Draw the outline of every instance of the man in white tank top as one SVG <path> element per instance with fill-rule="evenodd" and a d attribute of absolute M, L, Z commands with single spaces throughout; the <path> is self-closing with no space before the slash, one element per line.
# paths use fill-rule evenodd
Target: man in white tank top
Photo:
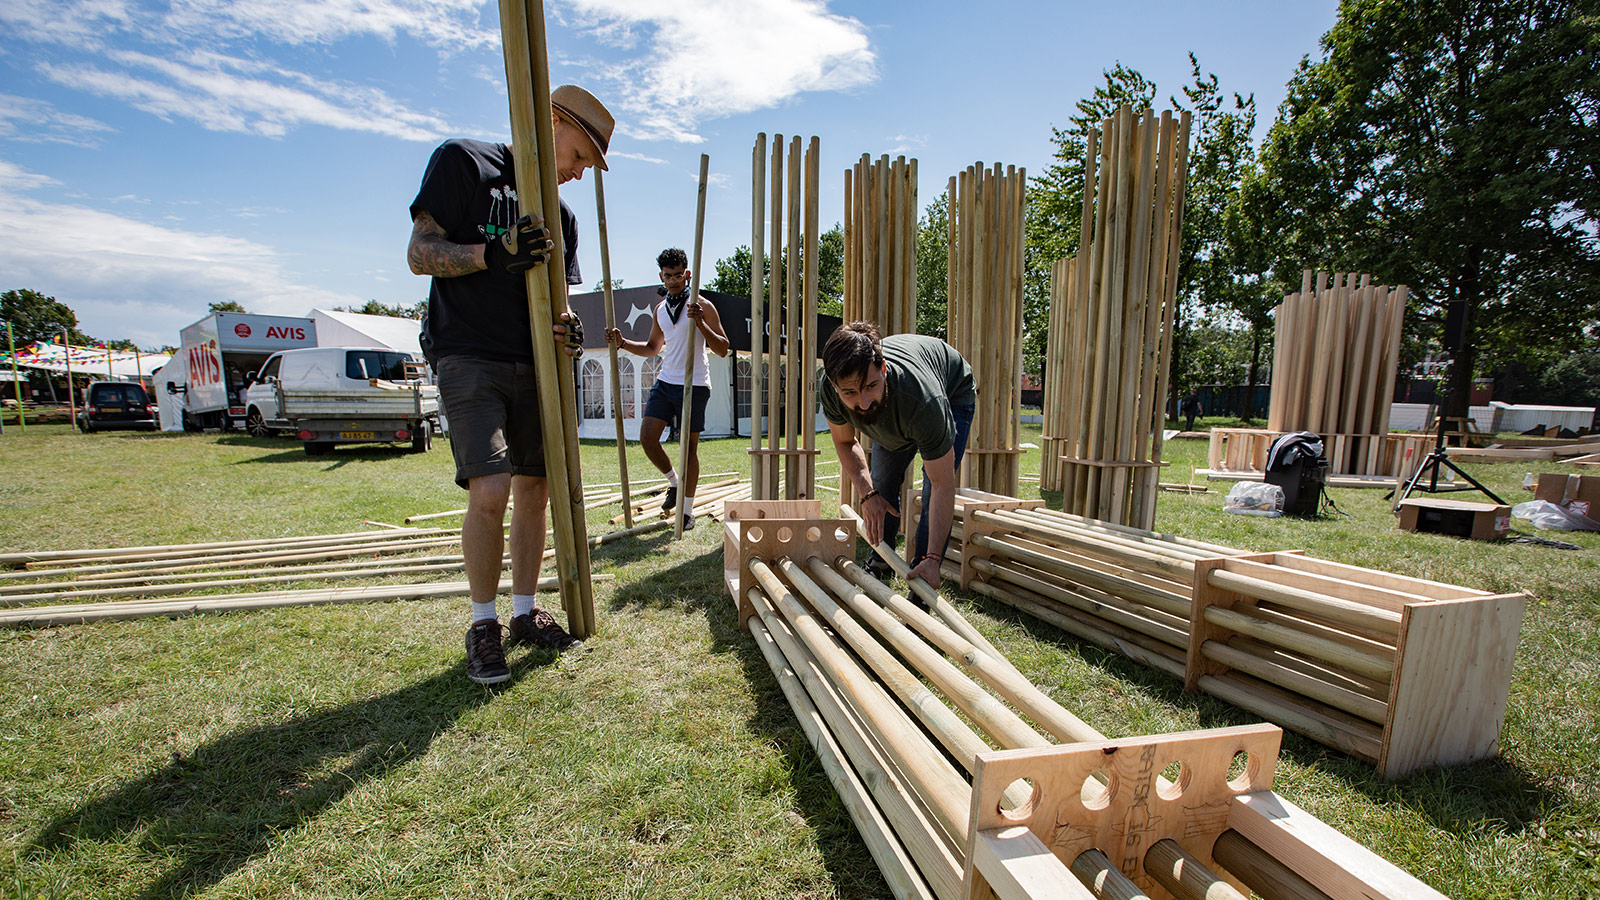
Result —
<path fill-rule="evenodd" d="M 667 424 L 680 416 L 683 405 L 683 378 L 690 354 L 694 352 L 691 423 L 678 429 L 679 439 L 688 441 L 688 462 L 680 485 L 686 494 L 684 530 L 693 529 L 692 503 L 699 476 L 698 441 L 711 391 L 706 350 L 726 357 L 730 346 L 715 306 L 702 298 L 690 298 L 690 275 L 686 254 L 681 249 L 669 248 L 657 256 L 663 299 L 653 309 L 651 336 L 644 342 L 626 340 L 616 328 L 606 331 L 606 340 L 621 349 L 642 357 L 662 356 L 662 364 L 644 408 L 640 439 L 647 458 L 667 477 L 669 487 L 661 510 L 666 517 L 675 508 L 681 479 L 660 441 Z"/>

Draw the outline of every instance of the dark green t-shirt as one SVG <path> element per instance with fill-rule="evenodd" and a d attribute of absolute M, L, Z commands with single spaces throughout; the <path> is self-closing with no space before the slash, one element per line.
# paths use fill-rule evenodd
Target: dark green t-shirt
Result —
<path fill-rule="evenodd" d="M 821 397 L 823 410 L 829 422 L 840 425 L 847 424 L 892 452 L 914 446 L 925 461 L 940 458 L 952 449 L 956 434 L 951 408 L 976 406 L 976 390 L 971 368 L 955 349 L 940 339 L 921 335 L 907 334 L 885 337 L 880 344 L 886 367 L 887 385 L 883 401 L 885 408 L 874 423 L 865 423 L 842 402 L 830 381 L 823 379 Z"/>

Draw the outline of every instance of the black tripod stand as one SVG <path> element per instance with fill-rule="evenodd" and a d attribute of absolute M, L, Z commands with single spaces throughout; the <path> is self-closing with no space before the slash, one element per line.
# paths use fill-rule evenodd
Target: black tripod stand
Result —
<path fill-rule="evenodd" d="M 1432 493 L 1439 493 L 1440 466 L 1446 467 L 1493 500 L 1498 504 L 1505 505 L 1503 500 L 1465 471 L 1452 462 L 1448 457 L 1445 434 L 1445 419 L 1443 412 L 1445 407 L 1441 405 L 1437 424 L 1435 448 L 1422 460 L 1399 498 L 1401 502 L 1409 498 L 1412 492 L 1419 489 Z M 1429 474 L 1429 484 L 1425 487 L 1419 486 L 1424 474 Z"/>

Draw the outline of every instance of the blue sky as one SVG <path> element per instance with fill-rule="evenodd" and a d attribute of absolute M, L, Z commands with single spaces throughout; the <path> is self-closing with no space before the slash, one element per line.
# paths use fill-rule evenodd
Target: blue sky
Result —
<path fill-rule="evenodd" d="M 432 148 L 448 136 L 507 139 L 509 130 L 496 4 L 466 0 L 3 0 L 0 17 L 0 289 L 33 287 L 72 306 L 90 335 L 168 345 L 215 300 L 236 299 L 253 312 L 299 315 L 316 306 L 414 302 L 426 296 L 428 281 L 406 271 L 407 209 Z M 703 270 L 750 238 L 750 151 L 757 132 L 821 137 L 823 221 L 841 219 L 843 172 L 864 152 L 918 157 L 922 206 L 938 195 L 950 175 L 981 159 L 1041 171 L 1051 158 L 1050 133 L 1118 60 L 1157 82 L 1163 99 L 1188 79 L 1191 49 L 1229 92 L 1255 93 L 1264 130 L 1300 57 L 1313 53 L 1336 16 L 1335 0 L 1094 3 L 828 2 L 805 0 L 547 0 L 552 81 L 583 83 L 606 101 L 618 119 L 606 183 L 613 274 L 629 286 L 656 283 L 654 255 L 669 244 L 692 250 L 698 154 L 712 157 Z M 589 177 L 562 190 L 581 221 L 580 256 L 587 285 L 601 278 Z"/>

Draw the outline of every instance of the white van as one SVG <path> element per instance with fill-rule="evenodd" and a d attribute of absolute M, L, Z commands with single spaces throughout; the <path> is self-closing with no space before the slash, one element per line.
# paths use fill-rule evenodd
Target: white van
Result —
<path fill-rule="evenodd" d="M 433 426 L 438 417 L 437 387 L 427 383 L 422 363 L 413 354 L 388 348 L 364 347 L 317 347 L 282 351 L 267 358 L 259 371 L 250 374 L 244 393 L 247 431 L 261 438 L 280 431 L 289 431 L 302 441 L 309 455 L 318 455 L 341 443 L 388 442 L 411 441 L 413 450 L 424 453 L 430 448 Z"/>

